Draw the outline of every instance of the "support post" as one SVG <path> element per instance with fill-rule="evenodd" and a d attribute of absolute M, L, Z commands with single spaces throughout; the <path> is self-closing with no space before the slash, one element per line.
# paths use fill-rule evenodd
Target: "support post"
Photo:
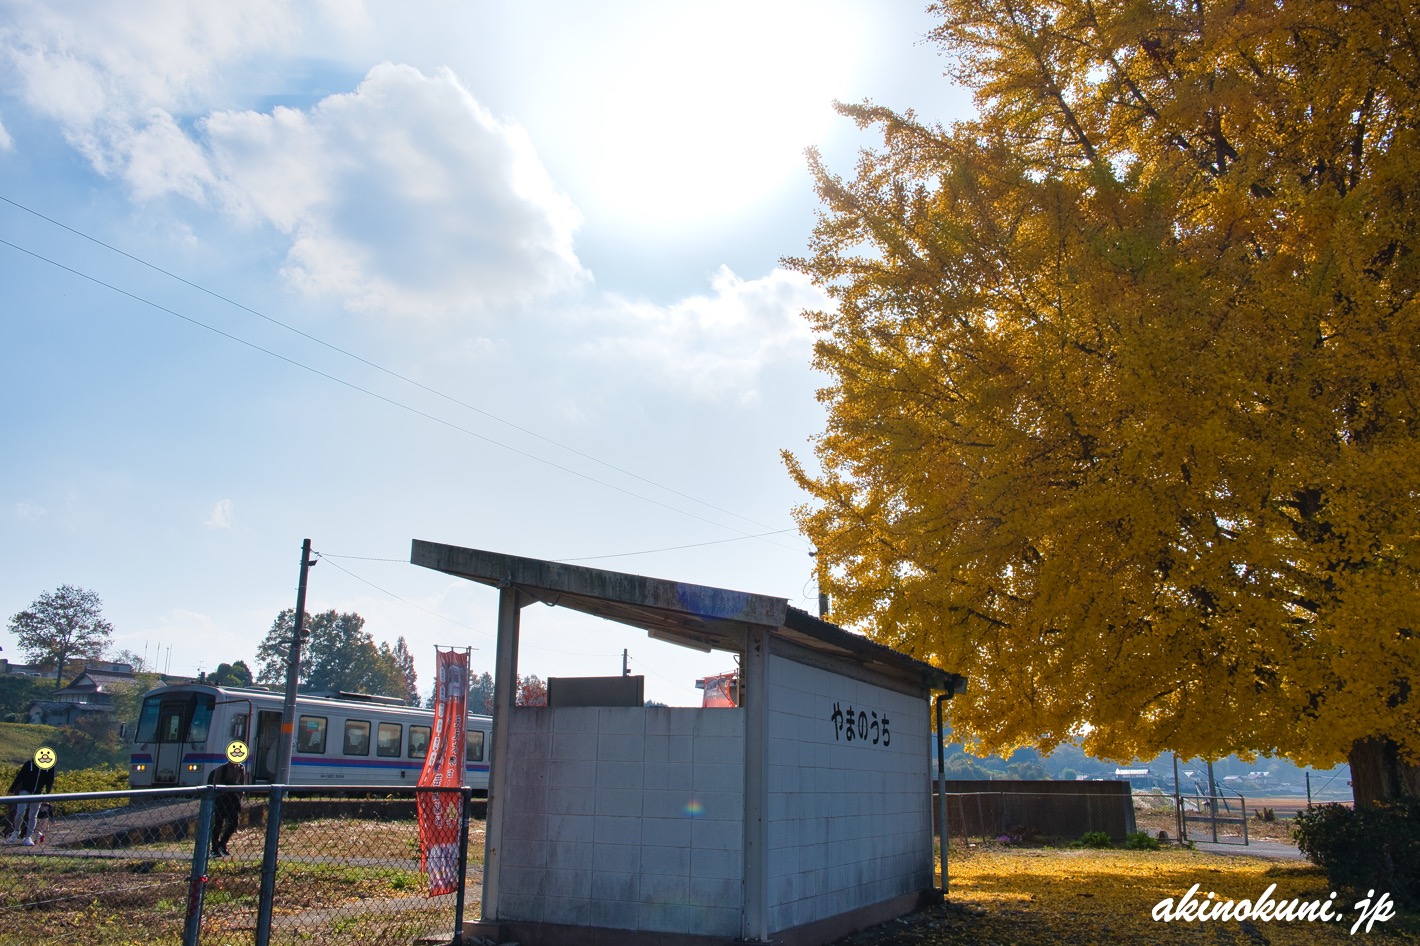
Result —
<path fill-rule="evenodd" d="M 944 756 L 945 748 L 944 725 L 944 702 L 947 698 L 947 694 L 939 694 L 936 699 L 937 749 L 938 763 L 938 807 L 940 823 L 939 828 L 941 889 L 944 896 L 948 891 L 948 829 L 945 784 Z"/>
<path fill-rule="evenodd" d="M 1187 839 L 1184 829 L 1185 817 L 1181 797 L 1181 792 L 1179 780 L 1178 759 L 1176 751 L 1173 755 L 1173 771 L 1175 790 L 1176 836 L 1180 844 Z"/>
<path fill-rule="evenodd" d="M 469 828 L 472 804 L 472 789 L 466 786 L 461 789 L 462 800 L 459 827 L 458 885 L 456 895 L 454 928 L 450 946 L 463 946 L 464 920 L 466 901 L 465 889 L 467 874 Z"/>
<path fill-rule="evenodd" d="M 768 631 L 760 625 L 747 628 L 743 670 L 744 677 L 740 698 L 744 713 L 744 756 L 743 859 L 744 897 L 742 937 L 747 943 L 769 943 L 768 870 L 768 711 L 767 664 L 770 651 Z"/>
<path fill-rule="evenodd" d="M 502 838 L 507 794 L 509 729 L 516 704 L 520 609 L 532 599 L 525 599 L 515 587 L 507 586 L 500 589 L 495 668 L 494 700 L 492 728 L 482 901 L 482 921 L 495 921 L 500 918 L 499 899 Z"/>
<path fill-rule="evenodd" d="M 1217 811 L 1218 797 L 1214 775 L 1213 761 L 1207 761 L 1207 768 L 1210 798 L 1209 803 L 1212 842 L 1216 844 L 1218 840 L 1218 832 Z"/>
<path fill-rule="evenodd" d="M 210 849 L 215 787 L 205 786 L 201 791 L 194 843 L 194 849 L 189 884 L 189 891 L 182 946 L 195 946 L 199 943 L 202 913 L 205 895 L 205 888 L 208 881 L 207 871 Z"/>
<path fill-rule="evenodd" d="M 308 537 L 303 541 L 301 562 L 292 637 L 288 651 L 288 664 L 279 743 L 276 782 L 283 785 L 290 784 L 290 771 L 293 748 L 295 713 L 301 646 L 303 638 L 308 569 L 315 563 L 311 558 L 311 541 Z"/>
<path fill-rule="evenodd" d="M 257 922 L 255 934 L 255 946 L 269 946 L 278 859 L 282 803 L 287 790 L 285 785 L 272 785 L 269 790 L 263 858 L 260 879 Z"/>

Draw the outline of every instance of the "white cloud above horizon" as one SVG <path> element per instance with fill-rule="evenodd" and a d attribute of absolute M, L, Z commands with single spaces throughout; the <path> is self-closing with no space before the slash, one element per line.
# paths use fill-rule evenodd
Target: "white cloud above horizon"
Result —
<path fill-rule="evenodd" d="M 311 29 L 304 11 L 276 0 L 220 7 L 166 0 L 151 5 L 91 4 L 62 11 L 23 1 L 0 21 L 0 68 L 11 70 L 25 104 L 58 125 L 67 140 L 99 174 L 121 180 L 140 205 L 173 195 L 274 230 L 288 244 L 282 276 L 308 296 L 334 299 L 354 313 L 403 319 L 475 315 L 499 307 L 516 307 L 578 287 L 589 279 L 572 246 L 581 215 L 550 179 L 527 133 L 517 124 L 495 118 L 447 67 L 427 75 L 410 66 L 385 62 L 373 66 L 354 90 L 327 95 L 308 108 L 233 109 L 223 83 L 233 83 L 249 59 L 276 56 Z M 356 31 L 364 17 L 340 14 L 332 8 L 325 18 Z M 12 143 L 0 126 L 0 150 Z"/>
<path fill-rule="evenodd" d="M 579 349 L 585 359 L 618 364 L 621 370 L 708 401 L 752 402 L 759 397 L 759 383 L 765 369 L 780 363 L 807 363 L 811 350 L 811 332 L 802 312 L 831 305 L 829 298 L 804 275 L 779 268 L 760 278 L 745 280 L 722 264 L 711 278 L 711 293 L 690 296 L 666 305 L 633 301 L 611 294 L 604 295 L 602 307 L 588 317 L 603 323 Z"/>
<path fill-rule="evenodd" d="M 329 96 L 309 110 L 278 108 L 269 113 L 222 111 L 202 121 L 220 198 L 231 213 L 270 224 L 291 239 L 285 274 L 306 292 L 339 297 L 354 311 L 403 317 L 438 316 L 520 304 L 577 287 L 589 278 L 573 250 L 573 234 L 581 218 L 569 199 L 557 190 L 520 127 L 494 118 L 447 68 L 430 77 L 411 67 L 386 63 L 373 67 L 355 91 Z"/>
<path fill-rule="evenodd" d="M 215 529 L 230 529 L 234 520 L 234 505 L 231 499 L 222 499 L 216 502 L 209 516 L 203 523 L 207 527 Z"/>
<path fill-rule="evenodd" d="M 16 515 L 19 519 L 30 522 L 38 522 L 47 516 L 47 509 L 39 504 L 27 501 L 16 502 L 15 511 Z"/>

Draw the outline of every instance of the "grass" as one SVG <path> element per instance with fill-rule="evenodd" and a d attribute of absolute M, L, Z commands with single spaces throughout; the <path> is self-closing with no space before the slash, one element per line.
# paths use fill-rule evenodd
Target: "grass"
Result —
<path fill-rule="evenodd" d="M 14 723 L 0 723 L 0 763 L 11 765 L 16 767 L 32 757 L 36 749 L 43 745 L 53 745 L 59 738 L 61 731 L 59 727 Z"/>
<path fill-rule="evenodd" d="M 452 930 L 453 897 L 426 899 L 427 882 L 417 863 L 417 829 L 414 822 L 325 819 L 292 824 L 283 832 L 273 917 L 273 944 L 410 944 L 415 936 Z M 80 942 L 90 946 L 176 946 L 181 940 L 191 865 L 191 845 L 169 844 L 126 850 L 123 856 L 27 856 L 14 849 L 0 850 L 0 946 L 55 946 Z M 209 861 L 204 900 L 203 943 L 252 943 L 256 919 L 264 826 L 240 829 L 230 844 L 234 858 Z M 478 865 L 483 857 L 483 823 L 470 825 L 470 861 Z M 477 884 L 468 887 L 468 916 L 478 915 Z"/>

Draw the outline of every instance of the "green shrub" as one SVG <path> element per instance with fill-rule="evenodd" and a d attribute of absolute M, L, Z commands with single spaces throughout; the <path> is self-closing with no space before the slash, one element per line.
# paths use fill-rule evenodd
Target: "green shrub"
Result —
<path fill-rule="evenodd" d="M 1300 849 L 1311 861 L 1324 869 L 1332 885 L 1363 895 L 1368 890 L 1388 893 L 1398 907 L 1409 910 L 1420 909 L 1420 798 L 1408 797 L 1395 803 L 1354 808 L 1336 804 L 1321 805 L 1298 814 L 1294 831 Z"/>
<path fill-rule="evenodd" d="M 1161 844 L 1159 840 L 1145 832 L 1135 832 L 1128 835 L 1124 846 L 1128 849 L 1135 850 L 1161 850 Z"/>
<path fill-rule="evenodd" d="M 85 793 L 129 790 L 127 767 L 102 765 L 78 770 L 61 770 L 56 773 L 53 793 Z M 102 810 L 123 804 L 122 800 L 110 800 L 67 801 L 56 805 L 57 814 L 71 814 L 82 811 Z M 8 789 L 19 767 L 15 765 L 0 765 L 0 795 Z"/>
<path fill-rule="evenodd" d="M 1076 843 L 1076 846 L 1087 848 L 1108 848 L 1113 847 L 1113 841 L 1108 833 L 1101 831 L 1091 831 L 1083 834 Z"/>

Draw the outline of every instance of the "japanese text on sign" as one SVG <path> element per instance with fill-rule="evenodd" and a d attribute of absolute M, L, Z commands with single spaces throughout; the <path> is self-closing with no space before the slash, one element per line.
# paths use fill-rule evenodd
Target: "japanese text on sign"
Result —
<path fill-rule="evenodd" d="M 890 743 L 889 719 L 885 713 L 880 716 L 876 710 L 860 708 L 856 710 L 850 703 L 845 710 L 836 700 L 829 718 L 833 726 L 836 741 L 857 742 L 871 745 L 887 747 Z"/>

